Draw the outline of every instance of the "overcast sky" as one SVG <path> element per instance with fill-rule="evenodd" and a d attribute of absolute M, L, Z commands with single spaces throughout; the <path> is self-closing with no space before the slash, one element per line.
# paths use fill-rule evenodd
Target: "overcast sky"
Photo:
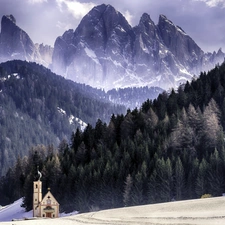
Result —
<path fill-rule="evenodd" d="M 115 9 L 123 14 L 132 26 L 137 25 L 143 13 L 148 13 L 156 25 L 160 14 L 163 14 L 176 25 L 180 26 L 204 51 L 216 51 L 221 47 L 225 52 L 225 0 L 0 0 L 0 16 L 12 14 L 16 19 L 17 25 L 28 33 L 34 43 L 42 43 L 54 46 L 55 39 L 69 29 L 76 29 L 83 16 L 85 15 L 95 6 L 103 3 L 112 5 Z"/>

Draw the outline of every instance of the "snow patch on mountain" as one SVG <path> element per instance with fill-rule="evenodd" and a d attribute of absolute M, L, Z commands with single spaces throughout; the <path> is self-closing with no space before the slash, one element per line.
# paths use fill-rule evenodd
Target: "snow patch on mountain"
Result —
<path fill-rule="evenodd" d="M 66 111 L 59 107 L 57 107 L 58 112 L 62 114 L 62 115 L 66 115 Z"/>
<path fill-rule="evenodd" d="M 100 65 L 98 58 L 95 53 L 94 51 L 87 47 L 84 48 L 84 49 L 88 57 L 92 59 L 95 63 Z"/>
<path fill-rule="evenodd" d="M 80 119 L 76 117 L 73 115 L 69 115 L 68 118 L 68 120 L 71 125 L 75 123 L 78 123 L 80 126 L 80 128 L 83 132 L 86 127 L 87 127 L 87 123 L 86 123 Z M 62 115 L 64 116 L 68 116 L 67 115 L 66 111 L 59 107 L 57 107 L 58 112 Z"/>

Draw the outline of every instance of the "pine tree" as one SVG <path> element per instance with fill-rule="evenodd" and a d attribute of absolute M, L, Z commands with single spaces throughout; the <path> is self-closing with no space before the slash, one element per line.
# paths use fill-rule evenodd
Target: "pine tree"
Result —
<path fill-rule="evenodd" d="M 130 206 L 131 204 L 131 197 L 132 199 L 131 192 L 133 184 L 133 180 L 130 174 L 128 174 L 128 176 L 126 178 L 124 190 L 123 196 L 123 200 L 124 206 Z"/>
<path fill-rule="evenodd" d="M 214 196 L 221 196 L 225 189 L 224 170 L 224 166 L 223 162 L 219 156 L 217 149 L 215 149 L 214 153 L 211 155 L 209 163 L 208 175 L 209 187 L 209 192 Z"/>
<path fill-rule="evenodd" d="M 176 194 L 175 196 L 176 200 L 180 200 L 183 199 L 184 195 L 185 181 L 185 175 L 184 170 L 180 157 L 178 157 L 176 161 L 175 168 L 175 186 Z"/>
<path fill-rule="evenodd" d="M 199 197 L 200 197 L 205 194 L 211 194 L 209 193 L 208 192 L 208 182 L 207 178 L 208 164 L 204 158 L 203 157 L 201 164 L 200 162 L 198 174 L 196 182 L 196 192 L 198 196 Z"/>
<path fill-rule="evenodd" d="M 164 202 L 171 201 L 172 197 L 173 177 L 171 162 L 169 158 L 166 160 L 162 159 L 158 159 L 156 163 L 156 178 L 157 196 L 157 201 L 162 202 Z"/>

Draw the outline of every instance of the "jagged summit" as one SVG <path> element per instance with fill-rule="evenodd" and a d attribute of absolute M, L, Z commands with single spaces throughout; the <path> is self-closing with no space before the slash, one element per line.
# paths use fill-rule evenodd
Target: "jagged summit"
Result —
<path fill-rule="evenodd" d="M 0 51 L 2 59 L 3 58 L 8 59 L 16 57 L 20 57 L 23 60 L 31 60 L 31 56 L 34 52 L 34 45 L 32 41 L 25 31 L 24 31 L 17 26 L 15 18 L 11 15 L 9 16 L 3 16 L 1 22 Z"/>
<path fill-rule="evenodd" d="M 12 15 L 4 15 L 2 18 L 1 22 L 0 45 L 0 62 L 3 62 L 9 60 L 15 59 L 19 59 L 29 61 L 34 61 L 42 64 L 46 66 L 47 66 L 51 63 L 52 59 L 51 60 L 52 56 L 53 49 L 48 46 L 41 45 L 35 44 L 33 42 L 29 36 L 26 32 L 16 25 L 16 20 L 14 16 Z"/>
<path fill-rule="evenodd" d="M 14 23 L 15 24 L 16 24 L 16 20 L 14 16 L 12 15 L 4 15 L 2 18 L 2 20 L 8 19 Z"/>
<path fill-rule="evenodd" d="M 165 15 L 161 14 L 159 16 L 159 24 L 163 22 L 169 23 L 174 26 L 175 26 L 172 21 L 168 19 Z"/>
<path fill-rule="evenodd" d="M 151 19 L 149 14 L 145 13 L 143 13 L 140 20 L 140 23 L 151 22 L 153 22 Z"/>
<path fill-rule="evenodd" d="M 1 35 L 7 35 L 7 33 L 13 36 L 13 33 L 12 32 L 16 30 L 18 31 L 20 29 L 16 24 L 16 20 L 13 15 L 4 15 L 1 20 Z"/>
<path fill-rule="evenodd" d="M 88 84 L 95 84 L 94 86 L 110 87 L 115 81 L 121 78 L 120 73 L 126 74 L 124 73 L 129 64 L 124 61 L 124 57 L 127 58 L 127 62 L 131 60 L 131 52 L 134 34 L 132 28 L 128 23 L 123 15 L 115 10 L 111 5 L 102 4 L 93 8 L 86 16 L 84 16 L 74 33 L 70 42 L 63 38 L 64 35 L 60 38 L 56 40 L 53 57 L 53 70 L 58 73 L 62 74 L 68 78 L 74 80 L 74 74 L 76 77 L 78 82 L 85 83 L 89 80 Z M 121 72 L 117 74 L 115 68 L 115 64 Z"/>
<path fill-rule="evenodd" d="M 186 33 L 180 26 L 176 25 L 164 15 L 160 14 L 162 15 L 159 16 L 158 27 L 160 27 L 160 29 L 168 29 L 166 28 L 170 27 L 177 31 L 182 33 L 182 35 L 187 35 Z"/>

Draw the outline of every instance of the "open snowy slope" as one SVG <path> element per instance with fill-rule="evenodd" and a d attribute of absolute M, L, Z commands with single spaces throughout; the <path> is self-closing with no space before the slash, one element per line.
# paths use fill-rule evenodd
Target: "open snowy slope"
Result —
<path fill-rule="evenodd" d="M 56 225 L 61 225 L 65 224 L 70 225 L 74 224 L 79 225 L 83 224 L 108 225 L 144 225 L 148 224 L 151 225 L 155 224 L 160 225 L 215 225 L 221 225 L 225 224 L 225 197 L 218 197 L 216 198 L 201 199 L 197 200 L 181 201 L 166 203 L 149 205 L 143 206 L 129 207 L 88 213 L 54 219 L 41 219 L 21 221 L 5 222 L 0 223 L 0 225 L 7 225 L 11 224 L 16 225 L 49 225 L 54 223 Z"/>
<path fill-rule="evenodd" d="M 13 204 L 0 208 L 0 222 L 5 221 L 11 221 L 12 219 L 16 219 L 27 218 L 32 217 L 32 211 L 28 212 L 25 212 L 25 209 L 21 207 L 22 202 L 22 198 L 13 203 Z"/>

